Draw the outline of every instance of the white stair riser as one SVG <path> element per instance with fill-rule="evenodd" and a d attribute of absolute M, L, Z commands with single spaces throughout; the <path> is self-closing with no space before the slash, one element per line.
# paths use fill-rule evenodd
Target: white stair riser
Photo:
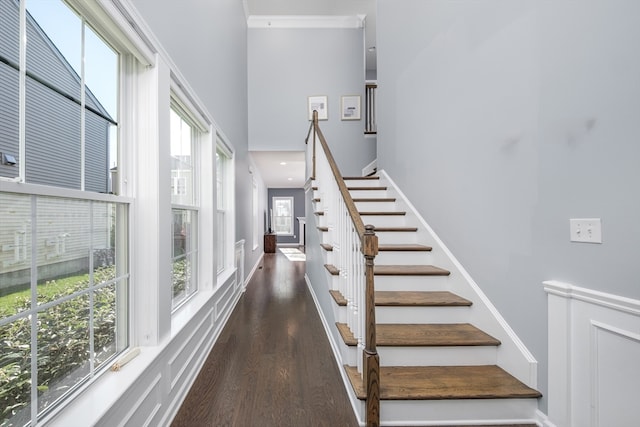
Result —
<path fill-rule="evenodd" d="M 389 347 L 377 345 L 377 349 L 381 366 L 458 366 L 481 365 L 491 365 L 496 364 L 497 356 L 497 351 L 495 346 L 442 347 Z"/>
<path fill-rule="evenodd" d="M 448 276 L 375 276 L 374 281 L 375 291 L 438 291 L 447 290 Z"/>
<path fill-rule="evenodd" d="M 378 212 L 388 212 L 397 211 L 395 202 L 355 202 L 356 207 L 358 211 L 365 212 L 369 211 L 370 212 L 374 211 Z"/>
<path fill-rule="evenodd" d="M 347 321 L 347 310 L 346 306 L 339 306 L 336 302 L 333 309 L 335 321 L 339 323 L 346 323 Z"/>
<path fill-rule="evenodd" d="M 413 244 L 417 243 L 417 234 L 414 232 L 400 232 L 393 231 L 389 232 L 375 232 L 378 237 L 378 244 Z"/>
<path fill-rule="evenodd" d="M 387 194 L 387 190 L 350 190 L 351 198 L 384 198 L 388 197 Z"/>
<path fill-rule="evenodd" d="M 448 306 L 446 307 L 418 307 L 376 306 L 376 323 L 381 324 L 400 323 L 404 324 L 409 323 L 417 324 L 428 323 L 467 323 L 471 321 L 472 308 L 467 306 L 455 307 Z"/>
<path fill-rule="evenodd" d="M 384 186 L 379 179 L 371 179 L 353 180 L 349 179 L 351 180 L 345 180 L 347 187 L 377 187 Z"/>
<path fill-rule="evenodd" d="M 364 224 L 366 225 L 370 224 L 376 227 L 398 227 L 407 226 L 406 216 L 392 215 L 362 215 L 361 217 Z"/>
<path fill-rule="evenodd" d="M 347 346 L 346 344 L 340 343 L 342 350 L 342 363 L 348 365 L 352 366 L 356 366 L 358 362 L 357 351 L 357 346 Z"/>
<path fill-rule="evenodd" d="M 433 259 L 432 253 L 428 251 L 379 251 L 374 260 L 375 265 L 408 265 L 429 264 L 433 264 L 432 257 Z"/>
<path fill-rule="evenodd" d="M 380 417 L 382 423 L 392 421 L 397 424 L 401 421 L 405 425 L 450 425 L 475 424 L 523 423 L 527 421 L 534 423 L 538 406 L 536 399 L 471 399 L 467 400 L 381 400 Z"/>

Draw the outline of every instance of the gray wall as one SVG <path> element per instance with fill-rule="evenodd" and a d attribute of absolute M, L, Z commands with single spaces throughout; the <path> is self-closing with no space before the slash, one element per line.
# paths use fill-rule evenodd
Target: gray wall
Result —
<path fill-rule="evenodd" d="M 300 240 L 300 234 L 298 217 L 305 217 L 305 194 L 303 189 L 285 188 L 268 188 L 268 203 L 267 212 L 269 212 L 272 207 L 272 197 L 294 197 L 294 236 L 277 236 L 277 243 L 298 243 Z"/>
<path fill-rule="evenodd" d="M 245 239 L 245 273 L 250 272 L 260 253 L 249 250 L 252 240 L 252 191 L 247 148 L 247 27 L 242 3 L 235 0 L 218 0 L 211 2 L 188 0 L 177 2 L 158 2 L 154 0 L 131 0 L 134 4 L 197 95 L 204 104 L 235 150 L 236 184 L 236 240 Z"/>
<path fill-rule="evenodd" d="M 365 82 L 363 29 L 249 29 L 248 42 L 249 122 L 249 146 L 251 150 L 260 151 L 280 150 L 299 151 L 305 150 L 304 140 L 309 126 L 307 115 L 307 96 L 326 95 L 328 99 L 328 121 L 320 121 L 321 128 L 330 145 L 342 173 L 346 175 L 361 174 L 362 167 L 370 163 L 375 157 L 375 143 L 364 139 L 364 115 L 361 121 L 340 121 L 340 101 L 342 95 L 360 95 L 363 103 Z"/>
<path fill-rule="evenodd" d="M 539 361 L 539 385 L 544 394 L 547 386 L 547 306 L 542 281 L 552 279 L 633 298 L 640 298 L 638 251 L 640 207 L 640 144 L 640 57 L 636 54 L 640 37 L 640 3 L 621 0 L 605 1 L 589 0 L 578 3 L 566 0 L 553 2 L 488 0 L 476 2 L 440 0 L 378 0 L 378 165 L 389 173 L 475 279 Z M 569 243 L 569 218 L 602 217 L 603 245 Z"/>

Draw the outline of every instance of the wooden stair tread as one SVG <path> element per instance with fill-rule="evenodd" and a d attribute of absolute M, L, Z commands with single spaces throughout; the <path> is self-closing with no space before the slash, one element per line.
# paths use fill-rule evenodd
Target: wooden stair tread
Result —
<path fill-rule="evenodd" d="M 315 198 L 314 197 L 313 202 L 319 202 L 322 200 L 319 198 Z"/>
<path fill-rule="evenodd" d="M 324 243 L 322 244 L 319 245 L 325 250 L 328 251 L 333 251 L 333 246 L 329 244 Z"/>
<path fill-rule="evenodd" d="M 338 305 L 339 306 L 347 306 L 347 301 L 341 293 L 340 291 L 336 290 L 329 290 L 330 294 Z"/>
<path fill-rule="evenodd" d="M 387 190 L 387 187 L 385 186 L 373 187 L 375 186 L 355 186 L 353 187 L 347 187 L 347 190 L 352 191 L 368 190 L 375 191 Z"/>
<path fill-rule="evenodd" d="M 356 346 L 357 344 L 357 340 L 349 328 L 346 323 L 341 323 L 337 322 L 336 325 L 341 336 L 345 344 L 349 346 Z"/>
<path fill-rule="evenodd" d="M 319 226 L 316 228 L 320 231 L 324 232 L 328 232 L 328 227 L 326 226 Z"/>
<path fill-rule="evenodd" d="M 431 251 L 433 247 L 423 245 L 415 244 L 389 244 L 385 245 L 379 245 L 378 250 L 381 251 Z"/>
<path fill-rule="evenodd" d="M 472 302 L 455 294 L 448 291 L 375 291 L 375 305 L 378 306 L 466 306 L 471 306 Z"/>
<path fill-rule="evenodd" d="M 374 231 L 377 233 L 378 232 L 414 232 L 418 230 L 417 227 L 375 227 Z"/>
<path fill-rule="evenodd" d="M 359 212 L 360 216 L 405 216 L 407 212 L 401 211 L 377 211 L 373 212 Z"/>
<path fill-rule="evenodd" d="M 473 366 L 380 367 L 380 398 L 384 400 L 433 400 L 456 399 L 486 399 L 537 398 L 541 397 L 540 392 L 527 386 L 496 365 L 481 365 Z M 366 397 L 362 383 L 362 379 L 356 367 L 344 366 L 358 399 L 362 399 Z"/>
<path fill-rule="evenodd" d="M 374 265 L 374 275 L 379 276 L 446 276 L 450 275 L 450 271 L 431 265 Z"/>
<path fill-rule="evenodd" d="M 339 275 L 339 269 L 333 265 L 331 264 L 324 264 L 325 268 L 328 270 L 331 275 Z"/>
<path fill-rule="evenodd" d="M 315 213 L 314 211 L 314 215 L 319 216 L 323 216 L 325 215 L 324 211 L 316 211 Z"/>
<path fill-rule="evenodd" d="M 500 341 L 468 323 L 456 323 L 452 324 L 376 324 L 376 330 L 377 342 L 378 346 L 432 346 L 436 347 L 449 346 L 495 346 L 500 345 Z"/>
<path fill-rule="evenodd" d="M 374 198 L 353 198 L 354 203 L 355 202 L 394 202 L 397 200 L 394 198 L 378 198 L 372 197 Z"/>

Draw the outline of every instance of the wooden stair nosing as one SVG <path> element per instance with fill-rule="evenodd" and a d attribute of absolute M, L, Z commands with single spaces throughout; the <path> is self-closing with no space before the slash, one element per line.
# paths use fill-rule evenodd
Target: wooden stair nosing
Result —
<path fill-rule="evenodd" d="M 323 243 L 319 245 L 324 249 L 324 250 L 329 252 L 333 251 L 333 246 L 329 244 Z"/>
<path fill-rule="evenodd" d="M 323 211 L 318 211 L 314 212 L 314 215 L 319 216 L 324 216 L 325 214 L 325 212 Z"/>
<path fill-rule="evenodd" d="M 391 346 L 414 347 L 459 347 L 482 346 L 497 346 L 501 344 L 499 340 L 495 338 L 474 326 L 468 323 L 451 323 L 447 324 L 433 323 L 428 324 L 376 324 L 376 335 L 377 345 L 387 347 Z"/>
<path fill-rule="evenodd" d="M 316 228 L 320 231 L 324 232 L 328 232 L 328 227 L 326 226 L 319 226 Z"/>
<path fill-rule="evenodd" d="M 446 366 L 380 367 L 380 399 L 385 400 L 440 400 L 463 399 L 509 399 L 538 398 L 542 396 L 540 392 L 527 386 L 496 365 L 478 365 L 474 366 Z M 362 400 L 366 398 L 361 376 L 357 371 L 357 367 L 345 365 L 344 367 L 358 399 Z"/>
<path fill-rule="evenodd" d="M 349 177 L 343 177 L 343 180 L 378 180 L 381 178 L 378 176 L 359 176 L 361 177 L 355 176 L 351 176 Z"/>
<path fill-rule="evenodd" d="M 312 188 L 313 191 L 317 191 L 319 188 L 320 187 L 314 186 Z"/>
<path fill-rule="evenodd" d="M 371 186 L 372 187 L 366 186 L 355 186 L 353 187 L 347 187 L 347 190 L 352 191 L 363 191 L 361 190 L 368 191 L 368 190 L 375 191 L 383 191 L 388 189 L 388 187 L 384 186 L 375 187 Z"/>
<path fill-rule="evenodd" d="M 338 268 L 331 264 L 325 264 L 324 266 L 331 275 L 339 275 L 340 272 Z"/>
<path fill-rule="evenodd" d="M 336 322 L 336 325 L 341 336 L 343 340 L 346 345 L 351 347 L 357 345 L 357 340 L 351 331 L 346 323 L 344 323 Z"/>
<path fill-rule="evenodd" d="M 330 290 L 330 295 L 331 295 L 338 306 L 347 306 L 347 301 L 341 293 L 340 291 L 336 290 Z"/>
<path fill-rule="evenodd" d="M 472 305 L 472 302 L 453 293 L 448 291 L 375 291 L 375 305 L 378 307 L 468 307 Z"/>
<path fill-rule="evenodd" d="M 370 212 L 359 212 L 360 217 L 361 216 L 406 216 L 406 212 L 404 211 L 374 211 Z"/>
<path fill-rule="evenodd" d="M 397 200 L 394 198 L 386 198 L 366 197 L 362 197 L 358 198 L 353 198 L 353 201 L 357 203 L 358 202 L 394 202 Z"/>
<path fill-rule="evenodd" d="M 405 251 L 409 252 L 430 251 L 432 250 L 432 247 L 423 245 L 415 244 L 388 244 L 384 245 L 378 245 L 378 251 L 400 252 Z"/>
<path fill-rule="evenodd" d="M 322 200 L 319 198 L 315 198 L 314 197 L 313 202 L 319 202 Z"/>
<path fill-rule="evenodd" d="M 374 230 L 376 233 L 381 232 L 415 232 L 419 229 L 416 227 L 389 227 L 383 226 L 385 227 L 375 227 Z"/>
<path fill-rule="evenodd" d="M 431 265 L 374 265 L 374 275 L 377 276 L 450 276 L 450 271 Z"/>

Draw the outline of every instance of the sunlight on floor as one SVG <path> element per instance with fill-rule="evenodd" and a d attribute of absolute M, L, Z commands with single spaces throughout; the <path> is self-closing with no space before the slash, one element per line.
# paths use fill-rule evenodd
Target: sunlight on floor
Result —
<path fill-rule="evenodd" d="M 291 261 L 306 261 L 306 257 L 304 253 L 297 248 L 278 248 L 280 252 L 281 252 Z"/>

